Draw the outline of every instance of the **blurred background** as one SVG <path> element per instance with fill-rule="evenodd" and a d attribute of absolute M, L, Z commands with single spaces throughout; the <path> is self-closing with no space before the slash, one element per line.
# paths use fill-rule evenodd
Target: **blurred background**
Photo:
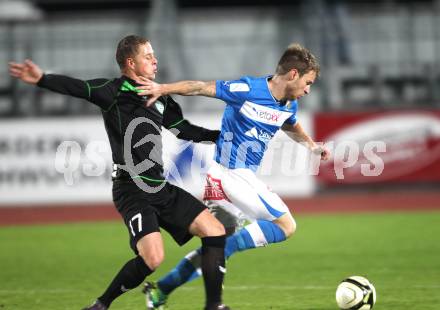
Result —
<path fill-rule="evenodd" d="M 110 0 L 53 0 L 13 1 L 1 0 L 0 5 L 0 81 L 0 204 L 5 207 L 81 203 L 111 203 L 111 159 L 108 148 L 95 146 L 92 141 L 107 141 L 99 109 L 90 103 L 28 86 L 9 77 L 7 70 L 7 61 L 31 58 L 47 72 L 55 72 L 83 79 L 119 76 L 119 70 L 114 58 L 116 45 L 121 38 L 129 34 L 138 34 L 150 39 L 159 63 L 158 81 L 236 79 L 243 75 L 264 75 L 273 73 L 282 51 L 292 42 L 298 42 L 309 48 L 319 59 L 322 67 L 320 78 L 312 88 L 312 93 L 300 100 L 300 121 L 317 141 L 328 143 L 330 148 L 342 156 L 320 166 L 319 175 L 310 171 L 310 158 L 303 154 L 300 146 L 289 147 L 283 134 L 278 135 L 266 157 L 260 176 L 277 192 L 306 210 L 323 209 L 332 205 L 350 208 L 373 208 L 378 205 L 372 199 L 384 198 L 380 206 L 401 208 L 407 200 L 412 207 L 440 207 L 440 200 L 437 194 L 440 183 L 440 0 L 386 0 L 380 1 L 314 0 L 233 1 L 147 0 L 116 1 Z M 170 162 L 177 163 L 170 178 L 200 196 L 203 189 L 203 164 L 209 161 L 212 150 L 189 146 L 182 151 L 177 141 L 169 137 L 164 150 Z M 217 100 L 198 97 L 176 97 L 188 119 L 211 128 L 219 128 L 224 104 Z M 79 146 L 73 185 L 67 185 L 63 168 L 72 165 L 68 155 L 55 152 L 63 141 L 76 141 Z M 187 171 L 192 158 L 199 158 L 202 170 Z M 347 141 L 356 143 L 354 157 L 350 157 Z M 96 156 L 104 158 L 106 163 L 104 169 L 97 169 L 99 161 Z M 371 141 L 384 142 L 386 149 L 369 145 Z M 365 176 L 363 164 L 373 173 Z M 95 171 L 94 177 L 87 173 L 87 167 Z"/>
<path fill-rule="evenodd" d="M 298 225 L 298 232 L 288 242 L 237 255 L 229 265 L 224 300 L 234 309 L 334 310 L 334 293 L 339 282 L 347 276 L 363 275 L 373 282 L 378 292 L 377 310 L 438 310 L 440 301 L 440 211 L 440 0 L 372 0 L 366 1 L 332 0 L 126 0 L 0 0 L 0 280 L 0 309 L 79 309 L 99 294 L 123 263 L 133 256 L 127 244 L 127 231 L 112 203 L 111 190 L 112 160 L 100 110 L 93 104 L 26 85 L 9 77 L 7 62 L 31 58 L 47 72 L 59 73 L 82 79 L 119 77 L 119 70 L 114 57 L 118 41 L 126 35 L 137 34 L 150 39 L 159 63 L 158 81 L 236 79 L 244 75 L 264 76 L 273 73 L 280 56 L 291 42 L 300 42 L 319 57 L 322 71 L 310 94 L 300 100 L 298 119 L 315 140 L 326 144 L 335 156 L 321 165 L 305 148 L 292 142 L 281 131 L 271 142 L 258 175 L 290 206 Z M 201 197 L 206 170 L 212 157 L 213 146 L 186 144 L 164 131 L 164 156 L 169 180 Z M 221 101 L 207 98 L 175 96 L 189 120 L 210 128 L 219 128 L 224 105 Z M 173 294 L 169 306 L 174 309 L 187 310 L 199 309 L 203 295 L 202 283 L 195 282 Z M 180 257 L 199 245 L 198 239 L 181 249 L 164 233 L 167 257 L 163 265 L 149 280 L 155 280 L 175 265 Z M 117 299 L 114 309 L 144 309 L 144 299 L 138 288 Z"/>

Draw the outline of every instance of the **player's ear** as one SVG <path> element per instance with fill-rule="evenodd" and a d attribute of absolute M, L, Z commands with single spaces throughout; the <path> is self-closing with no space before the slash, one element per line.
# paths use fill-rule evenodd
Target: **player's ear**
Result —
<path fill-rule="evenodd" d="M 126 67 L 132 69 L 134 69 L 135 63 L 134 64 L 134 59 L 130 57 L 126 59 Z"/>
<path fill-rule="evenodd" d="M 299 78 L 300 76 L 299 71 L 297 69 L 293 68 L 289 71 L 289 79 L 291 80 L 295 80 Z"/>

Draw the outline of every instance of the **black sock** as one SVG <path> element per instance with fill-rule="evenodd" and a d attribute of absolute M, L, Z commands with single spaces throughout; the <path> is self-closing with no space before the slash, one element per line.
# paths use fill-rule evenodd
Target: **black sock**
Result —
<path fill-rule="evenodd" d="M 219 304 L 221 303 L 222 287 L 224 275 L 226 271 L 225 266 L 224 248 L 225 244 L 225 236 L 218 236 L 216 237 L 208 237 L 202 238 L 202 263 L 201 263 L 206 295 L 206 306 L 208 307 Z"/>
<path fill-rule="evenodd" d="M 140 256 L 137 257 L 127 262 L 122 268 L 113 280 L 102 296 L 97 299 L 107 307 L 119 296 L 127 291 L 132 289 L 138 286 L 146 277 L 148 275 L 152 273 L 152 270 L 148 267 Z"/>

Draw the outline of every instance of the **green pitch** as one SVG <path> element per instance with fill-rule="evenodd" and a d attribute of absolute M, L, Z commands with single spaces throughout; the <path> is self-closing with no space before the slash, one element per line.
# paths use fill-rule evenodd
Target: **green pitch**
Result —
<path fill-rule="evenodd" d="M 327 310 L 336 309 L 334 298 L 335 288 L 344 277 L 352 275 L 363 275 L 373 282 L 378 292 L 378 299 L 375 309 L 392 310 L 432 310 L 440 308 L 440 212 L 415 213 L 359 214 L 353 215 L 341 214 L 297 217 L 298 231 L 292 239 L 284 243 L 236 254 L 229 261 L 224 295 L 226 303 L 236 310 L 259 309 L 312 310 Z M 91 302 L 104 289 L 115 273 L 130 256 L 125 228 L 121 223 L 90 223 L 43 226 L 0 228 L 0 310 L 35 309 L 80 309 Z M 176 291 L 170 298 L 170 310 L 187 310 L 202 309 L 203 296 L 202 282 L 197 280 Z M 178 248 L 166 237 L 166 261 L 150 279 L 156 279 L 177 262 L 186 252 L 199 244 L 198 239 L 183 248 Z M 124 295 L 114 302 L 112 309 L 144 309 L 144 300 L 139 288 Z"/>

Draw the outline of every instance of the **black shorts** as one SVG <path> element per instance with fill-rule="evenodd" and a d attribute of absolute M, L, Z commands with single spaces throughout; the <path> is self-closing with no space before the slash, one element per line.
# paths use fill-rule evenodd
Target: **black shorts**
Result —
<path fill-rule="evenodd" d="M 200 213 L 206 209 L 205 205 L 186 191 L 167 182 L 162 189 L 156 193 L 146 193 L 131 180 L 114 180 L 113 185 L 113 199 L 117 209 L 123 218 L 128 230 L 130 237 L 130 246 L 137 255 L 138 252 L 136 246 L 137 242 L 144 236 L 153 232 L 160 232 L 159 227 L 165 229 L 174 239 L 179 245 L 183 245 L 193 237 L 189 232 L 189 226 Z"/>

